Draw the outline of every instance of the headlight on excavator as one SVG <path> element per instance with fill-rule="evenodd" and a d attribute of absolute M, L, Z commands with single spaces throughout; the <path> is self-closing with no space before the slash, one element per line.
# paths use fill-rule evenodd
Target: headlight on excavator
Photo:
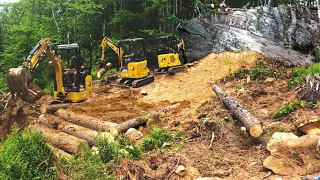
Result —
<path fill-rule="evenodd" d="M 130 70 L 134 70 L 134 67 L 130 67 Z"/>
<path fill-rule="evenodd" d="M 145 69 L 148 67 L 146 65 L 142 67 Z"/>

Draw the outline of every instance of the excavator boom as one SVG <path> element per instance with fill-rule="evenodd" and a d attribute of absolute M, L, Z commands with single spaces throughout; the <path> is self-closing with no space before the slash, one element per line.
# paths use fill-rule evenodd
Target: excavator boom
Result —
<path fill-rule="evenodd" d="M 105 64 L 104 60 L 105 58 L 105 52 L 108 45 L 116 54 L 117 54 L 119 62 L 120 67 L 122 68 L 122 61 L 123 53 L 124 53 L 122 48 L 119 48 L 117 44 L 113 43 L 109 38 L 105 37 L 104 37 L 101 44 L 102 51 L 101 55 L 101 59 L 100 57 L 99 60 L 102 64 Z M 106 71 L 105 67 L 102 67 L 97 74 L 97 77 L 100 78 L 101 78 Z"/>
<path fill-rule="evenodd" d="M 30 73 L 36 69 L 40 61 L 42 61 L 45 55 L 49 56 L 50 60 L 50 64 L 55 68 L 57 87 L 58 92 L 64 93 L 62 74 L 61 60 L 60 56 L 56 56 L 54 52 L 51 48 L 50 38 L 45 38 L 40 40 L 40 41 L 30 52 L 29 56 L 24 62 L 22 67 L 14 68 L 10 68 L 8 72 L 8 86 L 11 93 L 16 93 L 19 97 L 25 101 L 32 103 L 39 99 L 44 93 L 42 89 L 36 85 L 30 82 Z"/>

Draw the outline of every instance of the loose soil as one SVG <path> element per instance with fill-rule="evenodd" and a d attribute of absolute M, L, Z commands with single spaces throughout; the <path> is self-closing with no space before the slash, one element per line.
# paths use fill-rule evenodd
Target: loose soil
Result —
<path fill-rule="evenodd" d="M 135 89 L 126 89 L 95 85 L 92 97 L 87 101 L 81 104 L 67 108 L 68 111 L 95 117 L 105 121 L 120 123 L 131 118 L 137 117 L 178 102 L 182 104 L 179 108 L 169 112 L 163 117 L 151 123 L 167 129 L 175 133 L 183 134 L 185 138 L 175 141 L 173 150 L 169 153 L 162 153 L 146 157 L 140 161 L 134 161 L 124 160 L 118 169 L 119 179 L 145 173 L 152 178 L 159 179 L 168 176 L 175 167 L 178 157 L 186 161 L 187 166 L 191 169 L 196 169 L 191 179 L 198 176 L 207 177 L 215 177 L 225 179 L 262 179 L 270 172 L 262 167 L 262 162 L 269 154 L 265 146 L 275 128 L 284 128 L 289 131 L 295 131 L 295 123 L 296 119 L 312 112 L 312 117 L 319 117 L 320 113 L 319 107 L 312 110 L 303 109 L 282 118 L 272 119 L 273 114 L 281 107 L 288 104 L 295 99 L 297 90 L 288 90 L 285 79 L 274 79 L 270 82 L 228 79 L 229 76 L 243 67 L 251 68 L 259 59 L 264 59 L 262 55 L 254 52 L 224 52 L 220 54 L 211 54 L 201 60 L 194 66 L 188 68 L 174 76 L 164 75 L 157 75 L 154 83 Z M 260 138 L 252 138 L 240 129 L 241 125 L 230 116 L 229 111 L 225 109 L 220 101 L 211 89 L 212 84 L 215 84 L 238 101 L 263 123 L 266 127 L 265 132 Z M 23 117 L 30 116 L 35 117 L 39 116 L 37 107 L 32 107 L 36 112 L 25 112 Z M 213 131 L 215 136 L 212 150 L 208 149 Z M 170 179 L 184 179 L 183 176 L 173 173 Z M 142 133 L 146 135 L 152 127 L 147 122 L 147 126 Z M 281 176 L 271 175 L 264 179 L 274 179 Z M 281 177 L 285 179 L 300 179 L 300 177 Z M 205 126 L 203 122 L 211 120 L 211 124 Z M 140 95 L 141 90 L 147 91 L 147 95 Z M 27 109 L 28 105 L 24 105 L 22 109 Z M 161 168 L 153 168 L 154 164 Z"/>

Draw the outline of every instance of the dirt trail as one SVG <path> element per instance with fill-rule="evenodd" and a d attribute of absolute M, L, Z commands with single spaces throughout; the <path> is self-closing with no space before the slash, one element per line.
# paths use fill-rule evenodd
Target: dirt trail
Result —
<path fill-rule="evenodd" d="M 205 99 L 212 95 L 211 85 L 215 82 L 225 77 L 238 70 L 243 66 L 250 67 L 254 65 L 258 59 L 263 59 L 262 55 L 255 52 L 249 51 L 239 52 L 241 53 L 233 52 L 225 52 L 218 54 L 211 54 L 201 60 L 198 64 L 193 67 L 189 68 L 182 73 L 178 73 L 174 76 L 170 76 L 166 75 L 156 76 L 155 82 L 146 86 L 139 88 L 148 91 L 148 95 L 141 98 L 140 100 L 144 102 L 157 102 L 167 100 L 171 102 L 186 100 L 193 101 L 197 102 L 202 99 Z"/>

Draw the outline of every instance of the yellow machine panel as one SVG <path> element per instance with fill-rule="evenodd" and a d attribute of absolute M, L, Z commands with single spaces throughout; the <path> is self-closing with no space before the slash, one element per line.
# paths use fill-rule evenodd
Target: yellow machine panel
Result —
<path fill-rule="evenodd" d="M 158 55 L 158 60 L 159 68 L 163 68 L 170 67 L 180 66 L 181 64 L 180 60 L 179 59 L 179 54 L 171 53 L 167 54 Z"/>
<path fill-rule="evenodd" d="M 128 78 L 137 79 L 147 77 L 149 73 L 149 69 L 147 67 L 147 60 L 142 60 L 144 61 L 136 62 L 129 62 L 127 66 L 127 69 L 125 69 L 120 73 L 120 77 L 123 78 Z"/>
<path fill-rule="evenodd" d="M 77 92 L 66 92 L 66 98 L 62 102 L 66 100 L 68 101 L 77 102 L 88 99 L 91 96 L 92 92 L 92 77 L 91 75 L 87 75 L 85 79 L 85 89 L 81 91 Z M 60 101 L 57 95 L 57 91 L 54 91 L 54 100 Z"/>

